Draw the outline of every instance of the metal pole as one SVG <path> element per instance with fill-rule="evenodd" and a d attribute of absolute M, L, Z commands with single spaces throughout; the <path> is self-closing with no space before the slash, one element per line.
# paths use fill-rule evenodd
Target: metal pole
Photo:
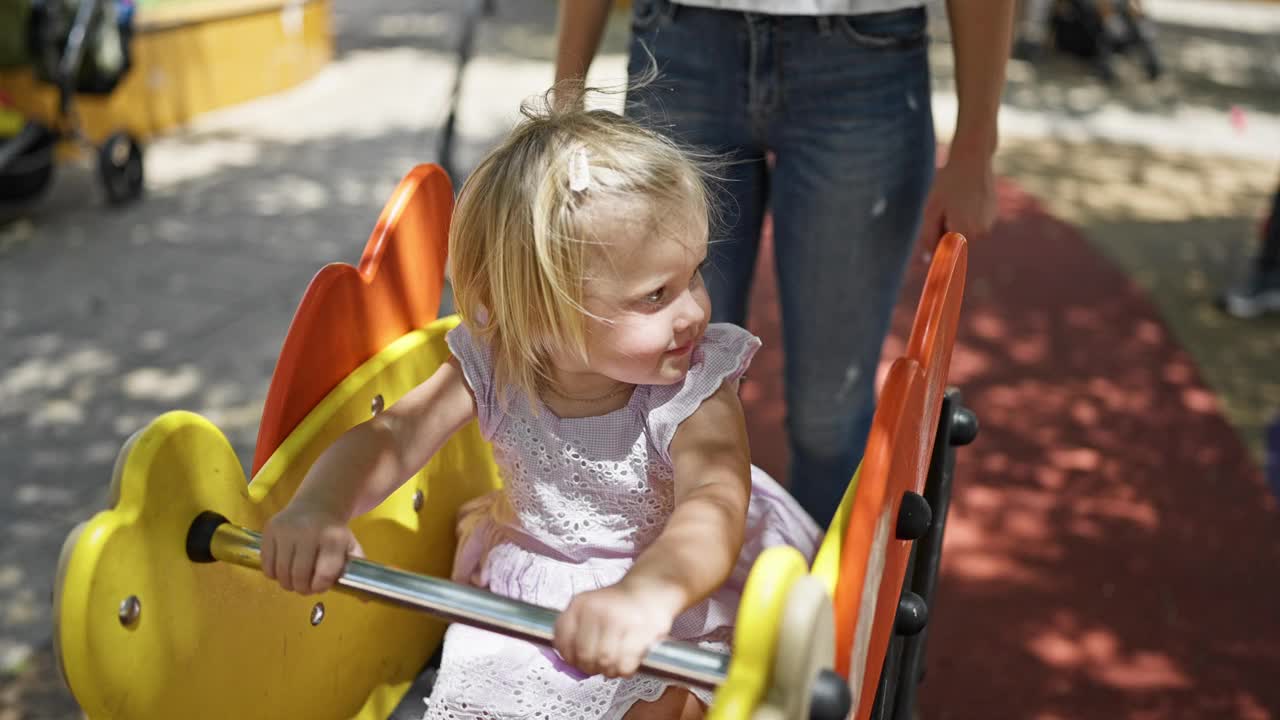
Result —
<path fill-rule="evenodd" d="M 391 602 L 425 611 L 444 620 L 459 622 L 550 647 L 558 614 L 553 610 L 511 599 L 483 590 L 436 578 L 393 569 L 362 559 L 352 558 L 338 581 L 340 587 L 359 594 L 372 595 Z M 683 641 L 664 641 L 654 646 L 641 664 L 643 672 L 712 689 L 725 681 L 730 657 Z M 208 546 L 213 559 L 261 571 L 260 534 L 222 522 L 214 531 Z"/>
<path fill-rule="evenodd" d="M 371 595 L 392 603 L 421 610 L 439 618 L 497 632 L 545 646 L 551 646 L 558 612 L 439 578 L 393 569 L 364 559 L 351 558 L 337 584 L 336 591 L 361 597 Z M 206 563 L 220 561 L 261 571 L 261 535 L 234 525 L 221 515 L 208 511 L 200 513 L 190 526 L 186 540 L 187 556 L 194 562 Z M 725 681 L 731 657 L 687 642 L 664 641 L 654 645 L 642 662 L 639 671 L 713 690 Z M 832 670 L 822 670 L 809 688 L 811 720 L 843 720 L 850 712 L 852 696 L 846 681 Z"/>

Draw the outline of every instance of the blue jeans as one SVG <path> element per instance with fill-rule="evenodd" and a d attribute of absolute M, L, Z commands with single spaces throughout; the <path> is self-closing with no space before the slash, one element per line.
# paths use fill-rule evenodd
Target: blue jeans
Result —
<path fill-rule="evenodd" d="M 713 226 L 712 266 L 705 276 L 712 297 L 712 320 L 744 324 L 765 209 L 771 209 L 784 339 L 787 422 L 791 459 L 789 489 L 819 524 L 827 526 L 862 455 L 875 407 L 874 381 L 881 349 L 920 224 L 921 213 L 934 170 L 935 137 L 931 110 L 925 10 L 921 8 L 854 16 L 816 17 L 759 15 L 674 5 L 668 0 L 635 0 L 629 72 L 634 79 L 657 63 L 658 79 L 627 94 L 627 114 L 699 148 L 726 156 L 731 162 L 716 190 L 722 217 Z"/>

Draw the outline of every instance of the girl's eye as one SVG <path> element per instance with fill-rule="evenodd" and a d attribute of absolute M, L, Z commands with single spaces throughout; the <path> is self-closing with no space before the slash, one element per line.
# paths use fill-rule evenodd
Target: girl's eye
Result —
<path fill-rule="evenodd" d="M 651 304 L 656 304 L 661 302 L 665 296 L 665 288 L 659 288 L 642 297 L 644 301 Z"/>

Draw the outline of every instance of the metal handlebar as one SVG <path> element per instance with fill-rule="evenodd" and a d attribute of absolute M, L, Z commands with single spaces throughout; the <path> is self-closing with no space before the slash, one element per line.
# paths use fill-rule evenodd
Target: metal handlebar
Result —
<path fill-rule="evenodd" d="M 359 596 L 371 595 L 388 602 L 421 610 L 442 619 L 496 632 L 544 646 L 551 646 L 558 611 L 501 596 L 487 591 L 442 579 L 394 569 L 361 558 L 351 558 L 337 581 L 338 591 Z M 234 525 L 221 515 L 207 511 L 197 516 L 190 527 L 186 542 L 187 555 L 194 562 L 205 563 L 219 561 L 261 571 L 261 536 L 257 533 Z M 710 689 L 724 683 L 731 657 L 681 641 L 662 641 L 652 647 L 640 665 L 643 672 Z M 812 692 L 815 713 L 810 716 L 835 719 L 846 717 L 849 707 L 849 688 L 837 674 L 827 671 L 817 676 Z"/>

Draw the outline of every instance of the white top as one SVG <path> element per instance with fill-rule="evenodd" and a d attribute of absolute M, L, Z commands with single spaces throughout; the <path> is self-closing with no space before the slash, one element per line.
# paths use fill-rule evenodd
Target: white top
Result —
<path fill-rule="evenodd" d="M 673 0 L 674 4 L 715 9 L 778 15 L 801 15 L 810 16 L 833 15 L 854 15 L 897 10 L 925 5 L 927 0 Z"/>

